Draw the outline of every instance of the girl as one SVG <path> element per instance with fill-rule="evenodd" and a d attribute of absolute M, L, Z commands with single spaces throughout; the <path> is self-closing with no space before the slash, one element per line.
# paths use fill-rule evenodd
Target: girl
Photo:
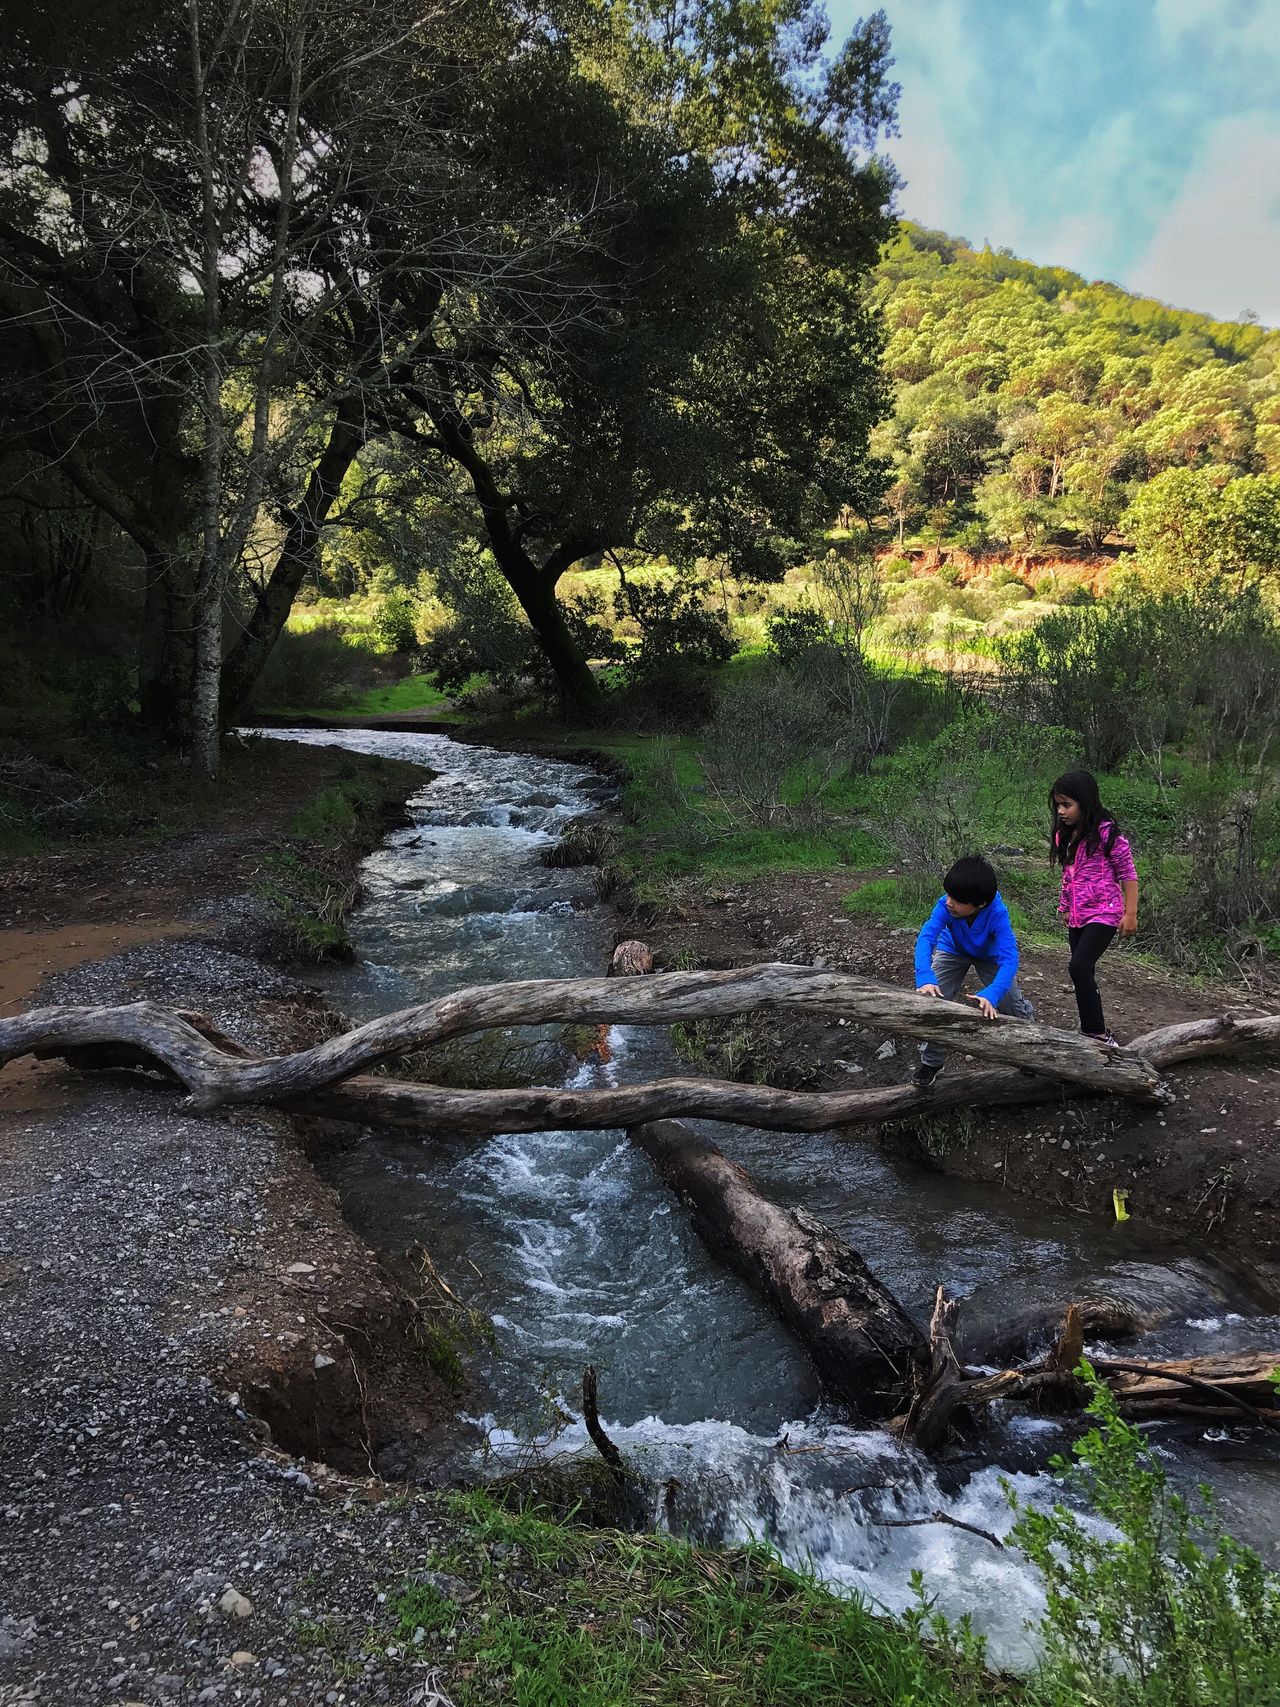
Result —
<path fill-rule="evenodd" d="M 1071 952 L 1069 971 L 1074 985 L 1082 1033 L 1114 1047 L 1117 1041 L 1107 1029 L 1095 974 L 1096 963 L 1118 932 L 1130 937 L 1137 929 L 1138 882 L 1130 845 L 1103 807 L 1095 778 L 1086 771 L 1073 771 L 1058 778 L 1051 788 L 1051 859 L 1064 867 L 1058 913 L 1066 917 Z"/>

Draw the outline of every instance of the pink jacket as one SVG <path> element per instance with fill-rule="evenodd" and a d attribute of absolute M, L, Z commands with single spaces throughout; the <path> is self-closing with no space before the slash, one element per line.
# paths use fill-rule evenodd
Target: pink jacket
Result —
<path fill-rule="evenodd" d="M 1118 833 L 1109 853 L 1103 852 L 1110 821 L 1104 821 L 1099 830 L 1100 845 L 1097 852 L 1088 852 L 1082 843 L 1063 872 L 1058 914 L 1065 915 L 1069 927 L 1075 928 L 1094 923 L 1118 926 L 1123 916 L 1125 903 L 1121 883 L 1138 880 L 1129 841 Z"/>

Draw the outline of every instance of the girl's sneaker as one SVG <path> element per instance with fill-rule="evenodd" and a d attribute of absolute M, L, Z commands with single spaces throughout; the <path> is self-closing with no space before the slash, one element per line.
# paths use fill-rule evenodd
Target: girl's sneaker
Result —
<path fill-rule="evenodd" d="M 1086 1033 L 1081 1034 L 1100 1043 L 1105 1047 L 1118 1049 L 1122 1046 L 1110 1031 L 1098 1034 Z"/>

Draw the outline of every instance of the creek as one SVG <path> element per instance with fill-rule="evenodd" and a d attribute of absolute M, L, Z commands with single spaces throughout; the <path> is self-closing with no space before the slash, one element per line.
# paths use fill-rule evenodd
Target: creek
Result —
<path fill-rule="evenodd" d="M 1000 1478 L 1036 1504 L 1063 1497 L 1044 1465 L 1072 1439 L 1067 1427 L 1044 1417 L 997 1417 L 969 1456 L 937 1463 L 833 1412 L 795 1342 L 744 1283 L 711 1259 L 645 1158 L 617 1130 L 461 1139 L 371 1131 L 335 1165 L 346 1216 L 371 1245 L 394 1257 L 421 1245 L 453 1288 L 492 1318 L 497 1344 L 476 1359 L 473 1478 L 543 1455 L 590 1450 L 577 1410 L 583 1365 L 599 1368 L 601 1420 L 629 1460 L 652 1480 L 654 1525 L 716 1543 L 766 1537 L 788 1561 L 894 1611 L 912 1604 L 911 1573 L 918 1568 L 948 1614 L 971 1610 L 1000 1662 L 1026 1665 L 1033 1653 L 1025 1625 L 1042 1611 L 1037 1581 L 1015 1553 L 945 1524 L 886 1529 L 876 1521 L 927 1517 L 936 1510 L 1000 1535 L 1012 1522 Z M 540 860 L 569 820 L 600 805 L 612 786 L 581 764 L 495 751 L 433 734 L 311 729 L 261 733 L 419 762 L 438 774 L 409 803 L 411 826 L 393 833 L 364 865 L 364 900 L 350 922 L 357 962 L 322 974 L 332 1001 L 359 1022 L 472 984 L 531 977 L 598 975 L 607 966 L 616 921 L 597 899 L 591 868 L 549 869 Z M 1130 1354 L 1168 1356 L 1269 1344 L 1280 1330 L 1237 1281 L 1204 1257 L 1149 1242 L 1135 1222 L 1112 1226 L 889 1161 L 870 1140 L 704 1127 L 779 1202 L 804 1206 L 839 1231 L 918 1318 L 926 1320 L 937 1280 L 962 1297 L 971 1335 L 1038 1305 L 1059 1306 L 1084 1284 L 1168 1315 Z M 1212 1483 L 1225 1527 L 1276 1562 L 1280 1529 L 1280 1450 L 1245 1427 L 1153 1426 L 1149 1436 L 1176 1484 Z M 665 1030 L 614 1026 L 584 1062 L 565 1057 L 548 1031 L 540 1043 L 565 1079 L 581 1085 L 626 1083 L 680 1069 Z M 502 1038 L 497 1058 L 523 1044 Z"/>

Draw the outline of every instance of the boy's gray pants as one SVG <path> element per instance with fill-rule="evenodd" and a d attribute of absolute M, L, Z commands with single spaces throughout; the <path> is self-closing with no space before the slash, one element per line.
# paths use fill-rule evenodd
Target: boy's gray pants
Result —
<path fill-rule="evenodd" d="M 955 999 L 960 992 L 969 968 L 973 967 L 980 980 L 979 988 L 985 988 L 997 974 L 999 964 L 992 960 L 972 958 L 939 950 L 934 952 L 931 962 L 935 981 L 947 999 Z M 1033 1005 L 1023 994 L 1015 978 L 998 1005 L 998 1012 L 1023 1020 L 1032 1020 L 1036 1017 Z M 933 1041 L 919 1045 L 921 1064 L 932 1067 L 941 1065 L 947 1056 L 945 1050 Z"/>

